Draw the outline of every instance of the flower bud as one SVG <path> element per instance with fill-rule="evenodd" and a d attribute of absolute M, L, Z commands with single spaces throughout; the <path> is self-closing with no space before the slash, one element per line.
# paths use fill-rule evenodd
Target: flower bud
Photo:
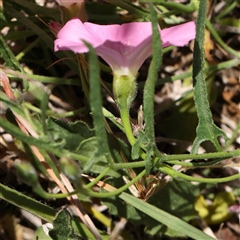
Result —
<path fill-rule="evenodd" d="M 67 157 L 62 157 L 59 162 L 60 163 L 60 167 L 61 169 L 64 173 L 71 181 L 78 182 L 81 178 L 81 171 L 80 167 L 78 163 L 71 159 L 65 158 Z"/>
<path fill-rule="evenodd" d="M 62 27 L 62 25 L 60 23 L 52 21 L 49 22 L 49 27 L 52 32 L 56 37 L 58 33 L 61 29 Z"/>
<path fill-rule="evenodd" d="M 36 172 L 32 165 L 26 162 L 20 162 L 22 163 L 18 163 L 15 165 L 16 167 L 17 174 L 19 178 L 21 181 L 29 186 L 34 187 L 39 184 L 38 181 L 38 177 Z"/>

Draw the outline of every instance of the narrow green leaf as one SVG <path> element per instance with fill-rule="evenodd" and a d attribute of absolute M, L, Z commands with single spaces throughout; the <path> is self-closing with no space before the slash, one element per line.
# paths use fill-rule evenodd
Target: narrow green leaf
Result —
<path fill-rule="evenodd" d="M 19 63 L 16 59 L 14 55 L 2 37 L 1 35 L 0 37 L 0 57 L 4 59 L 6 66 L 7 66 L 16 70 L 21 71 L 22 71 L 22 69 Z"/>
<path fill-rule="evenodd" d="M 110 153 L 107 134 L 105 127 L 105 119 L 102 110 L 102 103 L 101 92 L 100 77 L 100 72 L 98 60 L 97 56 L 92 46 L 87 43 L 86 44 L 89 49 L 89 71 L 90 93 L 90 103 L 92 114 L 94 126 L 95 134 L 97 138 L 98 146 L 98 153 L 99 157 L 105 156 L 109 164 L 111 165 L 113 164 L 112 159 L 110 155 Z M 95 157 L 95 161 L 98 159 L 96 155 Z"/>
<path fill-rule="evenodd" d="M 32 80 L 37 81 L 43 83 L 49 83 L 67 85 L 78 86 L 82 85 L 80 83 L 80 81 L 74 79 L 62 78 L 56 77 L 52 77 L 40 75 L 33 74 L 21 73 L 22 72 L 11 70 L 13 69 L 3 67 L 3 69 L 7 75 L 10 75 L 16 78 L 19 78 L 25 80 Z"/>
<path fill-rule="evenodd" d="M 212 142 L 217 150 L 221 152 L 221 147 L 219 143 L 217 138 L 220 136 L 224 137 L 226 141 L 227 137 L 226 134 L 214 124 L 212 117 L 212 113 L 211 113 L 209 104 L 206 84 L 204 76 L 204 67 L 205 63 L 204 52 L 204 36 L 206 16 L 207 0 L 202 0 L 199 6 L 199 11 L 197 21 L 197 31 L 194 48 L 193 74 L 194 86 L 194 99 L 196 107 L 199 123 L 198 121 L 198 126 L 196 132 L 197 132 L 197 136 L 193 144 L 192 153 L 197 153 L 198 148 L 201 143 L 208 140 Z"/>
<path fill-rule="evenodd" d="M 202 239 L 207 240 L 211 240 L 215 239 L 207 235 L 203 232 L 180 219 L 150 204 L 130 195 L 125 193 L 122 193 L 119 197 L 123 200 L 127 202 L 127 204 L 130 204 L 147 215 L 158 221 L 163 224 L 173 229 L 178 232 L 197 240 Z"/>
<path fill-rule="evenodd" d="M 153 33 L 152 38 L 153 56 L 150 67 L 148 72 L 148 76 L 145 84 L 144 91 L 143 102 L 144 100 L 144 118 L 146 127 L 145 132 L 147 140 L 146 151 L 148 153 L 145 160 L 146 164 L 146 172 L 148 175 L 152 167 L 151 154 L 155 153 L 156 147 L 155 141 L 154 120 L 154 96 L 155 86 L 158 75 L 158 71 L 162 63 L 162 45 L 160 36 L 159 31 L 157 15 L 156 11 L 154 9 L 152 4 L 150 4 L 150 9 L 152 25 L 152 31 Z"/>
<path fill-rule="evenodd" d="M 19 192 L 4 185 L 0 183 L 0 198 L 1 198 L 8 202 L 35 215 L 48 222 L 52 222 L 56 213 L 56 211 L 50 207 L 39 202 Z"/>

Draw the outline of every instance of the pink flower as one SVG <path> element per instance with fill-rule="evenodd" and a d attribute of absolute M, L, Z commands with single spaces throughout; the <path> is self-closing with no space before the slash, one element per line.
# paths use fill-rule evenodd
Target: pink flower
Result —
<path fill-rule="evenodd" d="M 83 53 L 88 52 L 88 49 L 82 40 L 84 40 L 92 45 L 98 55 L 108 63 L 112 70 L 115 78 L 125 75 L 135 79 L 139 69 L 143 63 L 152 53 L 152 29 L 151 22 L 136 22 L 119 25 L 100 25 L 87 22 L 83 23 L 78 19 L 72 19 L 66 23 L 64 27 L 58 33 L 54 44 L 55 51 L 62 50 L 70 50 L 76 53 Z M 184 46 L 191 40 L 195 38 L 195 22 L 189 22 L 187 23 L 172 27 L 163 30 L 159 29 L 161 33 L 162 44 L 163 48 L 171 45 L 180 46 Z"/>

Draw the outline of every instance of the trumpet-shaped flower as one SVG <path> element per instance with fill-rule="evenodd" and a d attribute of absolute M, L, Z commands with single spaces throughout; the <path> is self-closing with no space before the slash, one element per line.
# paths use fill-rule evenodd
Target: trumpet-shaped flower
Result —
<path fill-rule="evenodd" d="M 135 80 L 139 69 L 143 63 L 152 53 L 152 29 L 151 22 L 135 22 L 118 25 L 100 25 L 87 22 L 83 23 L 78 19 L 72 19 L 66 23 L 64 27 L 58 32 L 54 45 L 55 51 L 62 50 L 70 50 L 76 53 L 84 53 L 89 51 L 83 41 L 84 40 L 92 45 L 98 55 L 108 63 L 113 72 L 114 78 L 119 78 L 122 76 L 127 76 Z M 171 45 L 178 46 L 184 46 L 191 40 L 195 38 L 195 22 L 189 22 L 163 30 L 159 29 L 161 36 L 162 44 L 163 48 Z"/>

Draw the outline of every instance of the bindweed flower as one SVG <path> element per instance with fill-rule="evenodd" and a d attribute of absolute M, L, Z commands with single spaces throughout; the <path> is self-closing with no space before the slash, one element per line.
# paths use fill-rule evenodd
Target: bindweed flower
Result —
<path fill-rule="evenodd" d="M 127 101 L 128 108 L 136 95 L 136 85 L 135 81 L 139 69 L 143 63 L 152 53 L 152 27 L 151 22 L 135 22 L 118 25 L 100 25 L 87 22 L 83 23 L 78 19 L 72 19 L 66 23 L 64 27 L 58 32 L 54 45 L 55 51 L 62 50 L 70 50 L 76 53 L 84 53 L 89 51 L 83 41 L 83 40 L 91 44 L 97 53 L 112 68 L 114 80 L 113 85 L 113 91 L 117 102 L 120 108 L 121 107 L 120 98 L 122 103 Z M 159 28 L 162 41 L 162 46 L 165 47 L 172 45 L 179 46 L 184 46 L 191 40 L 195 38 L 195 22 L 190 22 L 162 30 Z"/>
<path fill-rule="evenodd" d="M 54 46 L 55 51 L 62 50 L 70 50 L 76 53 L 83 53 L 88 52 L 88 49 L 82 40 L 84 40 L 91 44 L 95 49 L 97 54 L 101 57 L 108 63 L 112 70 L 115 78 L 119 78 L 121 76 L 128 76 L 132 78 L 136 78 L 139 69 L 143 63 L 152 53 L 152 29 L 151 22 L 136 22 L 119 25 L 100 25 L 87 22 L 83 23 L 78 19 L 72 19 L 66 23 L 64 27 L 60 30 L 54 43 L 55 47 Z M 195 22 L 189 22 L 187 23 L 172 27 L 163 30 L 159 29 L 161 33 L 162 44 L 163 48 L 171 45 L 178 46 L 184 46 L 191 40 L 195 38 Z"/>
<path fill-rule="evenodd" d="M 85 10 L 85 1 L 87 0 L 56 0 L 56 1 L 59 5 L 61 10 L 63 23 L 64 23 L 71 19 L 75 17 L 80 19 L 83 22 L 87 20 L 87 14 Z"/>

